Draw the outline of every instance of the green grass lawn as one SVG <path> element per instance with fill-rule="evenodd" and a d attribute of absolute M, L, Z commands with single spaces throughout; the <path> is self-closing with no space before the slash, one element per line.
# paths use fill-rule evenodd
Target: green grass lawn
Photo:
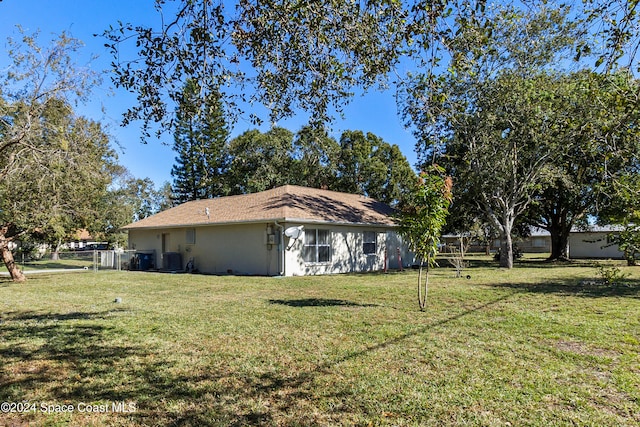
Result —
<path fill-rule="evenodd" d="M 21 285 L 0 278 L 0 402 L 30 402 L 26 414 L 0 413 L 0 425 L 178 425 L 389 426 L 456 425 L 511 426 L 529 425 L 632 426 L 640 424 L 640 268 L 622 268 L 630 274 L 624 284 L 608 286 L 583 281 L 597 278 L 595 267 L 584 264 L 553 266 L 529 258 L 508 272 L 480 258 L 465 271 L 472 279 L 455 279 L 452 268 L 437 269 L 432 276 L 427 312 L 417 311 L 416 272 L 279 279 L 121 272 L 34 276 Z M 73 405 L 73 411 L 63 412 L 56 405 Z"/>
<path fill-rule="evenodd" d="M 87 251 L 78 253 L 68 252 L 61 252 L 58 260 L 52 260 L 50 254 L 45 258 L 38 260 L 33 260 L 25 262 L 19 259 L 16 260 L 23 271 L 27 272 L 34 270 L 61 269 L 81 269 L 85 268 L 89 269 L 93 269 L 94 265 L 94 256 L 93 251 Z"/>

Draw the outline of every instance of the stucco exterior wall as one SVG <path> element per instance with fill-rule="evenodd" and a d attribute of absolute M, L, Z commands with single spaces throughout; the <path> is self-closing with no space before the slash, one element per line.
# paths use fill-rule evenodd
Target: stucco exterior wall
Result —
<path fill-rule="evenodd" d="M 571 258 L 600 258 L 623 259 L 623 254 L 616 245 L 607 246 L 608 242 L 607 232 L 585 232 L 581 233 L 571 233 L 569 239 L 569 254 Z"/>
<path fill-rule="evenodd" d="M 294 242 L 286 252 L 285 275 L 290 276 L 313 275 L 371 271 L 377 271 L 382 269 L 383 251 L 379 242 L 383 241 L 377 229 L 372 228 L 365 231 L 376 231 L 376 254 L 365 255 L 363 249 L 363 233 L 366 228 L 358 229 L 342 226 L 340 227 L 305 225 L 305 234 L 312 230 L 329 230 L 330 257 L 328 262 L 306 262 L 303 258 L 303 247 L 304 237 Z"/>
<path fill-rule="evenodd" d="M 388 228 L 371 226 L 338 226 L 288 223 L 286 227 L 304 225 L 305 230 L 330 230 L 330 260 L 326 262 L 305 262 L 303 255 L 304 236 L 293 242 L 285 238 L 286 243 L 289 247 L 285 254 L 285 275 L 290 276 L 315 275 L 360 272 L 383 271 L 387 262 L 387 268 L 392 269 L 399 268 L 397 249 L 400 248 L 401 260 L 405 266 L 410 265 L 412 259 L 396 232 Z M 374 232 L 376 237 L 376 244 L 375 253 L 365 255 L 364 246 L 364 232 Z"/>
<path fill-rule="evenodd" d="M 418 261 L 413 253 L 409 251 L 408 247 L 403 241 L 400 235 L 395 230 L 390 230 L 386 232 L 385 241 L 385 245 L 387 252 L 387 269 L 399 269 L 402 265 L 402 268 L 409 268 L 413 265 L 418 263 Z"/>
<path fill-rule="evenodd" d="M 267 224 L 244 224 L 242 225 L 223 225 L 211 227 L 177 228 L 158 230 L 129 230 L 129 245 L 131 249 L 142 250 L 154 250 L 156 255 L 156 266 L 162 266 L 161 253 L 166 252 L 176 252 L 181 253 L 183 268 L 192 257 L 195 268 L 201 272 L 216 274 L 261 275 L 278 275 L 278 245 L 267 245 Z M 195 240 L 191 242 L 187 241 L 187 230 L 195 231 Z"/>
<path fill-rule="evenodd" d="M 276 276 L 282 273 L 286 276 L 316 275 L 356 272 L 383 271 L 386 263 L 388 269 L 399 269 L 398 249 L 400 249 L 400 258 L 404 268 L 411 265 L 413 258 L 395 231 L 387 227 L 348 226 L 338 225 L 289 223 L 277 224 L 273 223 L 203 226 L 204 227 L 159 229 L 148 230 L 136 229 L 129 231 L 129 248 L 141 251 L 155 251 L 155 267 L 162 267 L 162 252 L 177 252 L 181 254 L 183 268 L 192 257 L 196 269 L 203 273 Z M 304 235 L 297 240 L 282 236 L 282 230 L 303 224 L 305 230 L 329 230 L 330 257 L 328 262 L 306 262 L 303 258 Z M 364 254 L 364 232 L 374 232 L 376 239 L 375 254 Z M 195 241 L 189 242 L 195 234 Z"/>

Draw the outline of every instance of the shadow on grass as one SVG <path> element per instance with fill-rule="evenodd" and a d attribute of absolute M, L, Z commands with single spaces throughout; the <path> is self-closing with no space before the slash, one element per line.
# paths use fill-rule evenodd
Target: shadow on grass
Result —
<path fill-rule="evenodd" d="M 54 322 L 63 321 L 98 319 L 103 319 L 114 314 L 121 312 L 128 312 L 124 309 L 115 309 L 101 312 L 81 312 L 59 313 L 41 313 L 41 314 L 32 312 L 14 313 L 8 313 L 12 321 L 18 321 L 35 322 L 37 323 L 50 321 Z"/>
<path fill-rule="evenodd" d="M 329 307 L 333 306 L 354 307 L 376 307 L 379 305 L 373 304 L 365 304 L 357 303 L 346 300 L 316 298 L 308 298 L 304 299 L 284 300 L 269 300 L 269 304 L 276 304 L 294 307 Z"/>
<path fill-rule="evenodd" d="M 140 425 L 167 425 L 176 422 L 180 425 L 211 425 L 211 420 L 221 416 L 226 419 L 233 419 L 237 414 L 227 413 L 224 407 L 196 405 L 200 410 L 169 414 L 165 405 L 173 401 L 198 402 L 213 391 L 200 386 L 204 382 L 211 382 L 215 375 L 173 375 L 176 363 L 169 354 L 151 346 L 136 343 L 135 339 L 118 331 L 108 319 L 130 313 L 125 309 L 96 312 L 49 313 L 25 312 L 3 313 L 0 324 L 0 402 L 23 402 L 37 396 L 49 405 L 76 405 L 80 402 L 108 405 L 133 402 L 138 410 L 134 413 L 107 413 L 109 425 L 119 423 L 116 418 L 129 419 Z M 27 425 L 42 422 L 40 410 L 19 414 L 9 414 L 7 419 L 0 419 L 11 425 Z M 75 410 L 74 415 L 81 417 L 73 422 L 77 425 L 83 425 L 82 414 Z M 67 425 L 67 414 L 59 414 L 61 420 Z M 228 376 L 225 372 L 217 376 Z"/>
<path fill-rule="evenodd" d="M 620 265 L 624 264 L 622 260 L 589 259 L 550 260 L 542 258 L 530 259 L 525 258 L 514 261 L 514 267 L 539 268 L 544 269 L 567 268 L 574 268 L 595 267 L 599 265 L 610 265 L 608 264 Z M 496 265 L 498 264 L 496 260 Z"/>
<path fill-rule="evenodd" d="M 27 272 L 30 269 L 44 269 L 42 270 L 51 269 L 77 269 L 82 268 L 85 266 L 93 266 L 93 259 L 86 259 L 88 260 L 83 260 L 67 263 L 63 261 L 55 262 L 51 261 L 51 262 L 25 263 L 23 266 L 27 268 Z"/>
<path fill-rule="evenodd" d="M 414 325 L 409 331 L 344 352 L 340 355 L 294 369 L 261 370 L 256 367 L 235 368 L 223 357 L 213 357 L 202 365 L 194 364 L 185 369 L 189 355 L 173 354 L 165 348 L 151 346 L 121 332 L 111 318 L 130 315 L 124 309 L 65 313 L 10 312 L 4 315 L 0 329 L 0 397 L 2 401 L 19 401 L 34 390 L 41 390 L 51 403 L 104 402 L 128 401 L 137 403 L 138 412 L 134 414 L 108 414 L 107 422 L 111 424 L 198 426 L 225 425 L 229 426 L 324 425 L 331 423 L 304 417 L 320 394 L 331 395 L 344 402 L 350 400 L 349 404 L 334 409 L 333 417 L 347 417 L 358 411 L 367 411 L 348 387 L 331 390 L 316 390 L 320 378 L 325 375 L 333 375 L 340 365 L 395 346 L 461 319 L 489 309 L 523 292 L 560 293 L 570 295 L 583 293 L 589 296 L 631 296 L 621 287 L 600 288 L 567 283 L 494 285 L 505 290 L 502 295 L 449 316 Z M 271 300 L 270 303 L 294 307 L 370 307 L 375 305 L 355 303 L 347 300 L 306 298 L 290 300 Z M 627 289 L 637 298 L 640 285 L 637 281 Z M 115 417 L 128 418 L 119 421 Z"/>
<path fill-rule="evenodd" d="M 112 332 L 112 328 L 95 323 L 118 311 L 100 312 L 77 312 L 61 314 L 43 314 L 31 312 L 11 313 L 5 314 L 2 320 L 0 358 L 5 362 L 0 369 L 0 400 L 19 401 L 25 397 L 19 394 L 21 390 L 35 390 L 49 387 L 47 385 L 59 384 L 62 379 L 76 375 L 80 378 L 90 377 L 112 372 L 117 361 L 144 350 L 135 346 L 106 344 L 105 336 Z M 62 399 L 94 398 L 99 399 L 121 399 L 126 397 L 110 389 L 88 391 L 83 380 L 56 389 L 56 397 Z M 93 371 L 88 375 L 88 370 Z"/>
<path fill-rule="evenodd" d="M 523 292 L 543 294 L 549 294 L 597 298 L 608 297 L 640 298 L 640 280 L 631 280 L 627 279 L 618 284 L 606 284 L 595 281 L 557 280 L 534 284 L 524 283 L 487 284 L 492 287 L 511 289 Z"/>
<path fill-rule="evenodd" d="M 22 401 L 33 395 L 53 404 L 89 402 L 135 402 L 139 411 L 132 414 L 107 413 L 109 424 L 127 423 L 150 425 L 208 426 L 281 425 L 283 420 L 290 420 L 290 425 L 315 425 L 326 424 L 303 415 L 318 395 L 314 383 L 318 377 L 331 373 L 341 364 L 394 345 L 504 301 L 517 292 L 511 293 L 464 311 L 456 315 L 418 326 L 406 333 L 343 354 L 292 373 L 290 369 L 258 373 L 253 369 L 239 371 L 224 360 L 185 369 L 183 352 L 173 353 L 162 347 L 155 347 L 124 334 L 111 319 L 131 315 L 127 310 L 81 311 L 66 313 L 10 312 L 3 315 L 0 333 L 0 401 Z M 274 304 L 290 305 L 294 307 L 319 306 L 371 306 L 340 300 L 273 300 Z M 40 413 L 14 416 L 10 423 L 38 422 Z M 82 414 L 74 414 L 74 422 L 83 423 Z M 358 404 L 343 411 L 360 411 Z M 344 390 L 346 400 L 355 397 Z"/>
<path fill-rule="evenodd" d="M 612 264 L 611 260 L 590 260 L 584 259 L 578 260 L 556 261 L 550 261 L 546 258 L 522 258 L 514 261 L 514 268 L 522 267 L 529 268 L 551 269 L 558 268 L 594 267 L 600 264 Z M 469 257 L 465 258 L 466 268 L 500 268 L 499 261 L 491 258 L 480 258 Z M 452 268 L 446 258 L 442 256 L 436 260 L 441 268 Z M 613 261 L 614 264 L 621 264 L 623 261 Z"/>

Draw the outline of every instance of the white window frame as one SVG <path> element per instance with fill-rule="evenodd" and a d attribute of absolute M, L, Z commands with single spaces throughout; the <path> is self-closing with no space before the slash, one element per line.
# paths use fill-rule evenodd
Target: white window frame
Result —
<path fill-rule="evenodd" d="M 373 231 L 363 231 L 363 244 L 362 246 L 363 252 L 366 256 L 376 256 L 378 247 L 377 240 L 377 232 Z M 371 252 L 370 245 L 373 244 L 373 249 Z"/>
<path fill-rule="evenodd" d="M 331 231 L 327 229 L 311 229 L 307 228 L 304 233 L 303 254 L 302 252 L 303 259 L 306 264 L 326 264 L 330 263 L 332 258 L 331 247 Z M 320 260 L 321 254 L 321 248 L 326 248 L 327 252 L 327 260 Z M 320 243 L 320 234 L 323 234 L 326 233 L 326 243 Z M 308 259 L 307 252 L 312 247 L 312 259 Z M 312 236 L 314 242 L 310 243 Z"/>

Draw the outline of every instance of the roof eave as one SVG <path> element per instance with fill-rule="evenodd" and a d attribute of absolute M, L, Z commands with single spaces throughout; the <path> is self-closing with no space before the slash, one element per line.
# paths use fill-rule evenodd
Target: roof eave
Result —
<path fill-rule="evenodd" d="M 165 225 L 135 226 L 136 223 L 130 224 L 120 229 L 124 231 L 137 230 L 155 230 L 173 228 L 191 228 L 213 226 L 260 224 L 278 222 L 287 223 L 285 222 L 294 223 L 320 225 L 353 226 L 356 227 L 380 227 L 395 228 L 399 226 L 395 223 L 363 222 L 343 222 L 322 220 L 298 218 L 291 218 L 284 217 L 280 218 L 265 218 L 253 220 L 228 221 L 199 223 L 167 224 Z"/>

